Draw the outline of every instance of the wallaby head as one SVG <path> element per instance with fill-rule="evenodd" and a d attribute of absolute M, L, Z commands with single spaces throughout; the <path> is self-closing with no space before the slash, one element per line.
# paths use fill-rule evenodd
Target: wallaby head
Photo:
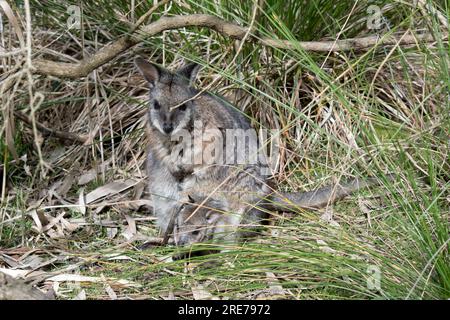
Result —
<path fill-rule="evenodd" d="M 205 201 L 201 200 L 195 200 L 189 195 L 189 201 L 182 205 L 175 222 L 174 231 L 174 238 L 176 245 L 183 246 L 212 240 L 217 234 L 220 228 L 219 224 L 225 223 L 225 213 L 219 209 L 224 207 L 224 204 L 217 200 L 209 199 Z"/>
<path fill-rule="evenodd" d="M 149 114 L 150 124 L 164 135 L 170 136 L 187 127 L 192 122 L 195 105 L 195 101 L 187 101 L 196 94 L 193 84 L 199 69 L 199 66 L 193 63 L 187 65 L 173 73 L 160 66 L 148 62 L 141 58 L 136 58 L 135 63 L 140 72 L 148 82 L 150 87 Z"/>

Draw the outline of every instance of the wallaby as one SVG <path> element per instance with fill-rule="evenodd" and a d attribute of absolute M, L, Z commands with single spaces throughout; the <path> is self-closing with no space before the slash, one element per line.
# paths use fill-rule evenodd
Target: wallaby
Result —
<path fill-rule="evenodd" d="M 149 188 L 158 225 L 167 238 L 175 222 L 179 225 L 176 234 L 181 235 L 184 227 L 191 230 L 197 241 L 203 241 L 207 235 L 192 229 L 197 223 L 188 223 L 187 214 L 198 210 L 192 204 L 191 198 L 203 199 L 200 204 L 210 203 L 210 208 L 232 214 L 218 216 L 211 213 L 197 216 L 193 221 L 201 221 L 200 225 L 216 226 L 214 233 L 208 232 L 208 236 L 223 233 L 227 239 L 238 239 L 247 233 L 235 232 L 237 226 L 244 224 L 250 228 L 249 234 L 260 225 L 266 214 L 257 207 L 272 209 L 275 202 L 280 202 L 268 184 L 268 176 L 262 174 L 264 165 L 259 158 L 254 161 L 245 161 L 254 154 L 250 146 L 258 144 L 256 135 L 245 135 L 238 137 L 248 142 L 242 147 L 225 145 L 222 137 L 230 131 L 251 130 L 250 122 L 234 107 L 222 97 L 206 92 L 200 92 L 192 87 L 198 71 L 198 65 L 189 64 L 174 73 L 137 57 L 135 63 L 150 87 L 148 121 L 149 147 L 147 161 L 147 172 L 149 180 Z M 314 193 L 296 194 L 284 194 L 282 198 L 290 200 L 285 207 L 317 207 L 342 197 L 373 182 L 356 180 L 346 186 L 337 188 L 337 192 L 332 194 L 332 189 L 323 189 Z M 205 151 L 209 150 L 213 142 L 222 141 L 213 153 L 206 152 L 210 157 L 205 159 Z M 178 238 L 179 243 L 188 243 L 193 240 Z M 213 139 L 205 141 L 204 136 L 207 131 Z M 245 154 L 243 163 L 238 161 L 238 155 Z M 226 159 L 226 163 L 210 161 L 211 160 Z M 211 212 L 205 210 L 200 206 L 201 212 Z M 225 234 L 231 229 L 230 236 Z M 264 204 L 266 198 L 270 202 Z"/>
<path fill-rule="evenodd" d="M 147 160 L 147 171 L 154 212 L 157 218 L 157 223 L 163 233 L 167 234 L 172 216 L 174 217 L 180 206 L 187 199 L 187 195 L 203 191 L 230 192 L 230 188 L 220 188 L 222 181 L 228 181 L 228 185 L 239 178 L 239 187 L 248 184 L 247 193 L 243 199 L 243 203 L 252 203 L 269 192 L 259 185 L 265 183 L 265 178 L 260 173 L 261 166 L 258 162 L 236 166 L 233 162 L 224 164 L 208 161 L 221 155 L 227 159 L 234 159 L 235 154 L 245 152 L 236 148 L 227 150 L 224 145 L 205 161 L 205 152 L 215 140 L 223 139 L 226 130 L 244 130 L 251 129 L 249 122 L 242 113 L 220 96 L 196 90 L 193 86 L 198 70 L 198 65 L 190 64 L 173 73 L 160 66 L 148 62 L 141 58 L 136 58 L 135 64 L 149 84 L 148 119 L 148 128 L 149 144 Z M 204 141 L 205 132 L 212 133 L 211 141 Z M 251 143 L 255 143 L 256 136 L 249 136 Z M 255 177 L 259 182 L 256 188 Z M 240 211 L 245 211 L 243 206 Z"/>
<path fill-rule="evenodd" d="M 219 242 L 243 240 L 254 234 L 261 221 L 268 216 L 264 212 L 277 210 L 294 212 L 300 208 L 307 209 L 315 209 L 324 207 L 353 193 L 363 188 L 378 185 L 380 181 L 375 178 L 367 178 L 365 179 L 354 179 L 346 183 L 334 186 L 329 186 L 313 191 L 301 193 L 273 193 L 269 195 L 258 204 L 259 208 L 266 209 L 260 211 L 259 219 L 255 219 L 251 216 L 243 216 L 233 214 L 233 205 L 226 199 L 218 200 L 212 197 L 201 198 L 189 197 L 189 201 L 182 205 L 176 219 L 174 231 L 174 238 L 175 244 L 180 246 L 209 241 Z M 387 175 L 388 180 L 392 180 L 392 175 Z"/>

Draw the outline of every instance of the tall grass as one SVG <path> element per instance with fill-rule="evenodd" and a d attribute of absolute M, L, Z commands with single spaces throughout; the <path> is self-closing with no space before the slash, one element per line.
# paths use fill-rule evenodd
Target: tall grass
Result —
<path fill-rule="evenodd" d="M 406 47 L 378 47 L 362 52 L 317 53 L 304 51 L 300 46 L 290 49 L 277 49 L 246 43 L 238 53 L 235 41 L 205 29 L 176 30 L 148 39 L 84 79 L 70 81 L 37 77 L 35 89 L 47 97 L 38 111 L 38 118 L 53 128 L 81 133 L 92 131 L 98 121 L 107 118 L 91 146 L 64 146 L 64 155 L 55 161 L 45 180 L 28 176 L 22 167 L 11 164 L 6 148 L 2 147 L 10 192 L 27 189 L 26 195 L 11 196 L 1 205 L 0 248 L 29 243 L 39 246 L 43 243 L 32 239 L 30 228 L 13 217 L 25 210 L 41 191 L 63 176 L 77 162 L 87 169 L 112 158 L 115 166 L 98 177 L 98 183 L 117 177 L 140 176 L 144 159 L 145 91 L 131 64 L 135 55 L 142 55 L 169 68 L 175 68 L 187 60 L 203 65 L 198 86 L 208 86 L 218 74 L 221 78 L 211 89 L 226 96 L 249 117 L 254 127 L 277 128 L 283 131 L 280 166 L 274 177 L 276 185 L 285 190 L 309 190 L 348 177 L 379 176 L 381 188 L 365 191 L 333 206 L 331 222 L 320 218 L 322 212 L 300 212 L 291 216 L 282 215 L 255 240 L 212 255 L 191 258 L 187 270 L 185 260 L 171 261 L 163 258 L 184 249 L 168 247 L 143 251 L 123 250 L 132 260 L 113 262 L 97 253 L 110 250 L 105 244 L 109 243 L 101 231 L 85 240 L 74 239 L 69 246 L 75 256 L 88 257 L 99 267 L 82 270 L 88 274 L 121 274 L 144 285 L 143 289 L 128 290 L 125 294 L 138 297 L 160 297 L 172 292 L 181 297 L 190 297 L 191 287 L 199 283 L 216 296 L 253 298 L 257 295 L 273 296 L 267 274 L 274 274 L 285 298 L 308 299 L 336 298 L 443 299 L 450 297 L 449 224 L 450 177 L 449 144 L 450 123 L 448 42 L 443 40 L 449 31 L 435 14 L 405 2 L 383 0 L 350 2 L 325 0 L 295 1 L 265 0 L 255 23 L 254 34 L 289 40 L 341 39 L 372 34 L 430 32 L 437 41 L 432 45 L 420 43 Z M 67 30 L 67 6 L 78 1 L 32 1 L 36 21 L 34 31 L 35 55 L 60 60 L 81 59 L 131 29 L 125 20 L 137 19 L 153 5 L 147 2 L 114 1 L 82 2 L 83 21 L 81 30 Z M 249 26 L 254 3 L 250 1 L 187 0 L 168 4 L 151 17 L 152 22 L 163 15 L 209 13 L 244 26 Z M 29 132 L 25 131 L 17 142 L 29 156 L 29 165 L 34 169 L 37 162 Z M 379 29 L 367 29 L 368 5 L 376 4 L 383 12 Z M 12 97 L 15 108 L 27 111 L 27 91 L 18 89 Z M 448 19 L 447 1 L 426 1 L 434 8 Z M 43 150 L 48 155 L 61 147 L 56 140 L 44 141 Z M 394 182 L 385 179 L 388 171 L 397 175 Z M 76 197 L 79 190 L 73 185 L 68 197 Z M 15 13 L 20 14 L 20 1 L 16 1 Z M 92 288 L 92 297 L 103 297 Z M 370 283 L 380 280 L 379 286 Z"/>

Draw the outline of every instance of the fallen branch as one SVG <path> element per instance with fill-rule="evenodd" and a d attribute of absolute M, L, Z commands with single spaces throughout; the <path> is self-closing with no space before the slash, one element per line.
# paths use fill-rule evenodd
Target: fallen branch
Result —
<path fill-rule="evenodd" d="M 87 136 L 82 135 L 78 135 L 70 132 L 65 132 L 52 129 L 46 127 L 42 124 L 36 121 L 36 128 L 42 133 L 46 136 L 50 136 L 58 138 L 62 140 L 67 140 L 75 142 L 84 144 L 87 140 Z M 33 124 L 32 120 L 27 116 L 21 112 L 15 110 L 14 115 L 32 129 Z"/>
<path fill-rule="evenodd" d="M 256 37 L 254 34 L 247 38 L 248 29 L 223 20 L 217 17 L 205 14 L 194 14 L 188 15 L 169 17 L 163 17 L 156 21 L 140 28 L 133 33 L 122 37 L 105 46 L 93 55 L 80 61 L 79 63 L 66 63 L 40 59 L 33 60 L 34 71 L 39 74 L 74 79 L 86 76 L 92 71 L 108 62 L 128 49 L 141 42 L 143 38 L 157 35 L 164 31 L 188 27 L 203 27 L 212 29 L 221 34 L 235 39 L 251 41 L 270 47 L 288 49 L 302 48 L 303 50 L 321 52 L 360 50 L 369 49 L 375 46 L 382 45 L 406 45 L 415 44 L 419 42 L 432 42 L 434 40 L 431 34 L 409 35 L 405 36 L 400 39 L 393 35 L 385 36 L 381 37 L 377 36 L 371 36 L 333 41 L 310 41 L 298 42 L 274 39 L 266 37 Z"/>

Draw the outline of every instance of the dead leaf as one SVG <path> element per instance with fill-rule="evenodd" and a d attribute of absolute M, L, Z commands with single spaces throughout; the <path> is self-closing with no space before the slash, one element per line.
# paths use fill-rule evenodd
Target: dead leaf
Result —
<path fill-rule="evenodd" d="M 31 270 L 24 270 L 12 269 L 0 268 L 0 272 L 5 274 L 15 279 L 21 278 L 24 279 L 25 277 Z"/>
<path fill-rule="evenodd" d="M 56 163 L 62 157 L 67 154 L 67 152 L 66 148 L 62 146 L 63 147 L 58 147 L 54 149 L 52 149 L 46 158 L 45 156 L 45 162 L 52 164 Z"/>
<path fill-rule="evenodd" d="M 96 189 L 92 191 L 86 195 L 86 204 L 90 204 L 99 199 L 104 198 L 108 196 L 122 192 L 136 184 L 136 181 L 132 179 L 128 179 L 123 181 L 121 180 L 115 181 L 107 184 Z"/>
<path fill-rule="evenodd" d="M 279 281 L 273 272 L 266 272 L 266 278 L 269 284 L 269 289 L 270 295 L 277 296 L 283 296 L 287 293 L 279 283 Z"/>
<path fill-rule="evenodd" d="M 32 210 L 37 209 L 41 206 L 42 202 L 44 201 L 46 197 L 42 197 L 40 200 L 36 201 L 32 201 L 29 206 L 26 210 L 26 212 L 28 212 Z"/>
<path fill-rule="evenodd" d="M 334 227 L 340 227 L 340 224 L 333 219 L 333 211 L 332 209 L 328 207 L 325 211 L 320 217 L 320 221 L 321 220 L 329 224 Z"/>
<path fill-rule="evenodd" d="M 0 253 L 0 261 L 1 261 L 9 266 L 13 268 L 15 268 L 20 265 L 18 261 L 15 259 L 3 253 Z"/>
<path fill-rule="evenodd" d="M 106 228 L 106 233 L 108 238 L 110 239 L 114 239 L 116 236 L 118 232 L 118 228 L 112 227 L 114 228 Z"/>
<path fill-rule="evenodd" d="M 40 264 L 34 267 L 33 270 L 37 270 L 42 268 L 55 262 L 59 260 L 59 259 L 55 257 L 56 258 L 52 258 L 44 261 Z"/>
<path fill-rule="evenodd" d="M 76 274 L 60 274 L 46 279 L 46 281 L 61 282 L 78 282 L 99 283 L 106 281 L 100 277 L 83 276 Z M 106 280 L 110 285 L 118 287 L 140 287 L 142 286 L 129 280 L 110 278 L 106 278 Z"/>
<path fill-rule="evenodd" d="M 61 218 L 61 224 L 63 227 L 63 229 L 69 231 L 69 233 L 71 233 L 78 229 L 79 225 L 75 223 L 72 223 L 67 220 L 63 218 Z"/>
<path fill-rule="evenodd" d="M 38 233 L 40 233 L 44 232 L 44 226 L 48 225 L 49 221 L 45 215 L 43 211 L 34 209 L 30 211 L 26 214 L 30 215 L 35 223 L 36 226 L 35 227 Z"/>
<path fill-rule="evenodd" d="M 53 291 L 56 297 L 57 296 L 59 295 L 59 286 L 60 286 L 59 282 L 53 282 L 52 287 Z"/>
<path fill-rule="evenodd" d="M 172 289 L 169 289 L 169 292 L 167 297 L 163 297 L 164 300 L 176 300 L 174 293 Z"/>
<path fill-rule="evenodd" d="M 87 214 L 86 213 L 86 205 L 85 201 L 84 192 L 83 188 L 80 189 L 79 200 L 79 207 L 77 207 L 77 210 L 83 215 Z"/>
<path fill-rule="evenodd" d="M 203 285 L 198 284 L 198 285 L 192 287 L 191 289 L 193 296 L 194 300 L 219 300 L 218 298 L 214 296 L 209 292 L 205 289 Z"/>
<path fill-rule="evenodd" d="M 20 268 L 23 269 L 27 269 L 29 268 L 33 270 L 37 270 L 35 269 L 42 264 L 44 260 L 41 256 L 35 254 L 33 255 L 29 255 L 27 256 L 23 259 L 19 260 L 20 262 Z"/>
<path fill-rule="evenodd" d="M 76 274 L 61 274 L 49 278 L 45 280 L 59 282 L 65 282 L 69 281 L 76 282 L 99 282 L 100 278 L 97 277 L 83 276 Z"/>
<path fill-rule="evenodd" d="M 131 257 L 124 255 L 114 253 L 112 254 L 105 254 L 105 257 L 107 257 L 109 261 L 120 260 L 128 260 L 138 262 L 137 260 L 131 258 Z"/>
<path fill-rule="evenodd" d="M 51 229 L 47 231 L 47 234 L 50 238 L 55 239 L 60 239 L 65 238 L 64 232 L 62 230 L 59 226 L 56 226 L 56 231 L 55 229 Z"/>
<path fill-rule="evenodd" d="M 103 163 L 94 168 L 87 171 L 80 176 L 78 180 L 78 185 L 85 185 L 96 179 L 98 175 L 98 172 L 102 172 L 106 170 L 110 165 L 112 161 L 112 159 L 108 159 Z"/>
<path fill-rule="evenodd" d="M 60 197 L 65 197 L 68 192 L 71 188 L 74 183 L 75 177 L 77 170 L 73 169 L 61 180 L 56 182 L 50 187 L 49 191 L 49 195 L 53 195 L 55 194 L 59 196 Z"/>
<path fill-rule="evenodd" d="M 4 268 L 0 268 L 0 272 L 5 274 L 15 279 L 26 279 L 39 277 L 46 274 L 46 272 L 42 271 L 34 271 L 29 269 L 25 270 L 10 269 Z"/>
<path fill-rule="evenodd" d="M 85 185 L 96 179 L 97 175 L 97 174 L 96 170 L 92 169 L 88 171 L 80 176 L 77 183 L 79 184 L 77 185 Z"/>
<path fill-rule="evenodd" d="M 77 294 L 78 295 L 71 300 L 86 300 L 86 293 L 84 289 L 83 289 Z"/>
<path fill-rule="evenodd" d="M 146 185 L 147 185 L 146 180 L 143 180 L 141 181 L 135 185 L 134 189 L 134 193 L 133 200 L 137 200 L 141 199 L 142 196 L 144 192 Z"/>
<path fill-rule="evenodd" d="M 329 247 L 327 243 L 324 241 L 319 239 L 315 241 L 319 244 L 319 248 L 324 252 L 329 253 L 337 253 L 337 251 Z"/>
<path fill-rule="evenodd" d="M 109 296 L 111 300 L 117 300 L 117 295 L 113 289 L 107 284 L 105 286 L 105 290 L 108 295 Z"/>
<path fill-rule="evenodd" d="M 129 240 L 135 236 L 137 232 L 135 220 L 128 215 L 125 215 L 126 220 L 128 224 L 128 225 L 124 232 L 122 232 L 122 235 L 128 240 Z"/>
<path fill-rule="evenodd" d="M 143 207 L 147 208 L 150 211 L 152 207 L 152 201 L 148 199 L 143 199 L 139 200 L 136 200 L 124 201 L 117 205 L 117 208 L 128 210 L 136 211 L 140 209 Z"/>
<path fill-rule="evenodd" d="M 67 213 L 65 212 L 63 212 L 58 215 L 58 216 L 54 218 L 49 215 L 45 215 L 45 213 L 44 212 L 45 217 L 49 220 L 49 223 L 43 226 L 43 231 L 45 232 L 49 230 L 59 222 L 60 222 L 61 218 Z"/>
<path fill-rule="evenodd" d="M 107 293 L 111 300 L 117 300 L 117 294 L 115 292 L 107 282 L 107 281 L 104 275 L 102 274 L 101 273 L 101 278 L 105 284 L 104 288 L 105 288 L 106 293 Z"/>

